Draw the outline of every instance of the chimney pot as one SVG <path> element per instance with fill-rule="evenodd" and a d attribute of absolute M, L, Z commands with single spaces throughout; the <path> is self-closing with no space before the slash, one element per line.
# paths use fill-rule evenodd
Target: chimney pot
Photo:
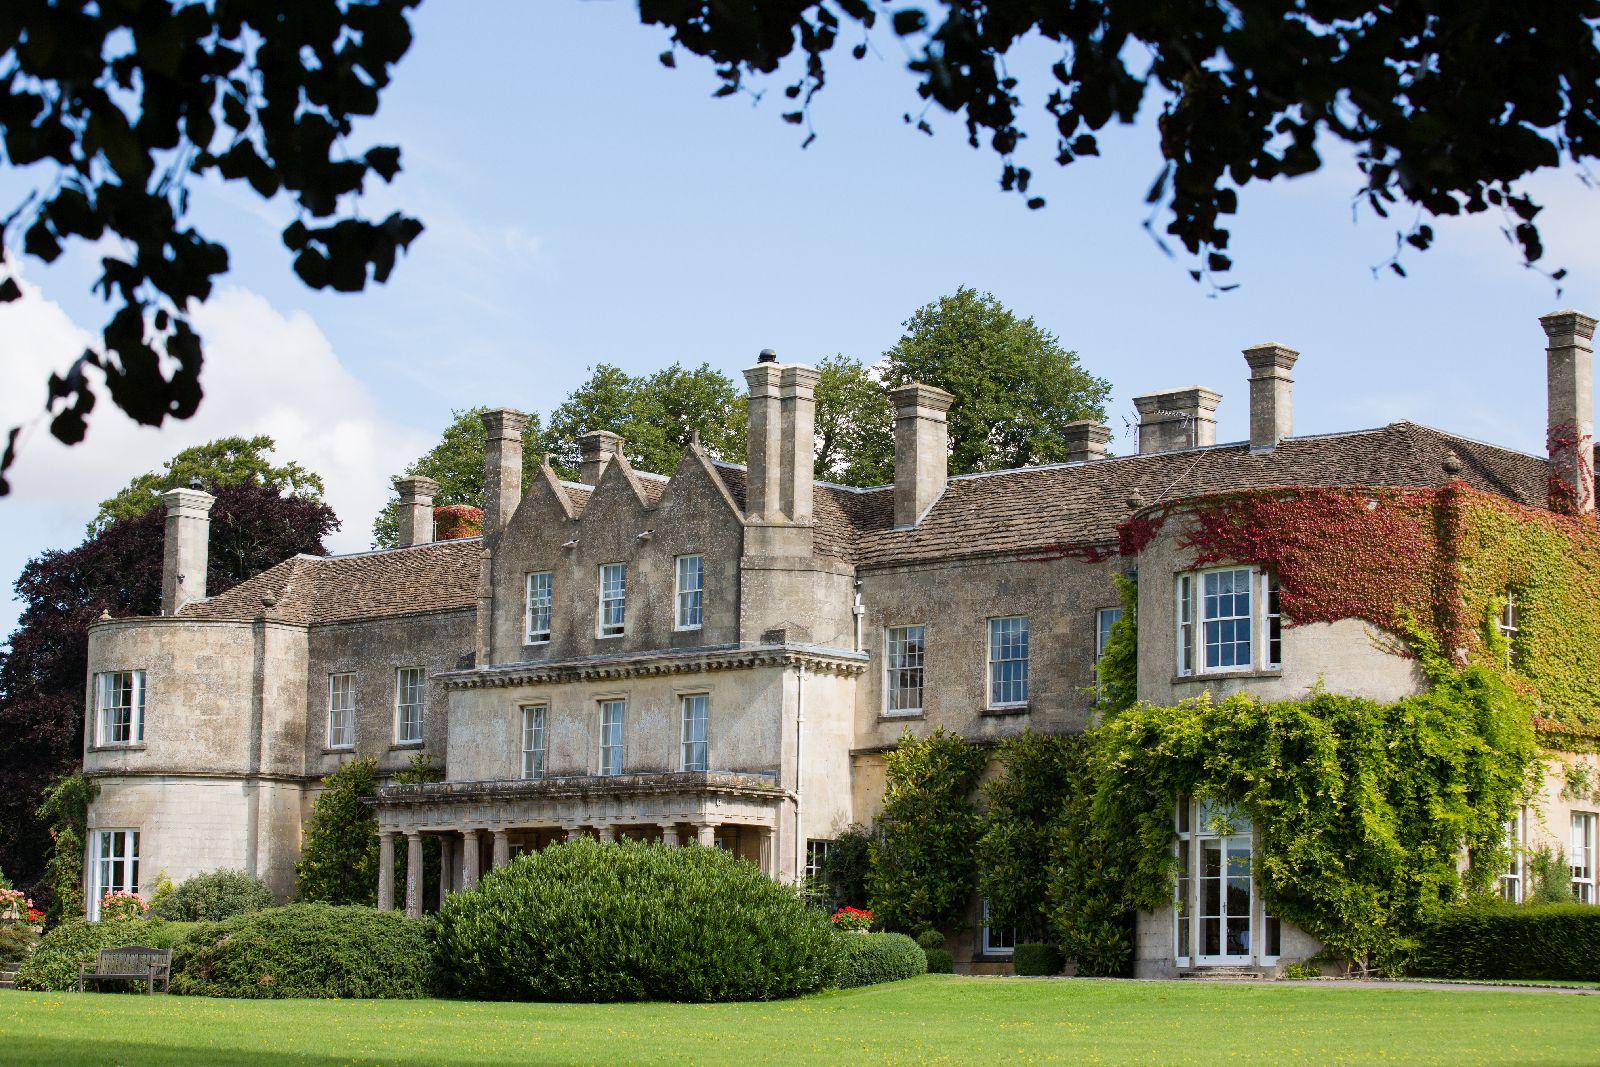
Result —
<path fill-rule="evenodd" d="M 581 458 L 580 479 L 583 483 L 592 486 L 597 485 L 606 467 L 614 457 L 623 454 L 624 439 L 614 432 L 603 430 L 596 430 L 580 435 L 579 442 Z"/>
<path fill-rule="evenodd" d="M 1144 454 L 1166 452 L 1213 445 L 1216 439 L 1215 412 L 1222 395 L 1206 387 L 1196 385 L 1145 394 L 1132 399 L 1141 416 L 1139 431 L 1139 453 Z"/>
<path fill-rule="evenodd" d="M 209 549 L 210 513 L 215 501 L 213 496 L 201 490 L 178 488 L 160 494 L 166 510 L 161 613 L 168 616 L 177 615 L 186 604 L 206 598 Z"/>
<path fill-rule="evenodd" d="M 1299 352 L 1281 344 L 1266 343 L 1245 348 L 1243 355 L 1250 368 L 1250 446 L 1252 450 L 1269 450 L 1284 438 L 1292 435 L 1292 379 L 1289 374 L 1299 357 Z"/>
<path fill-rule="evenodd" d="M 398 519 L 398 547 L 431 543 L 435 537 L 433 502 L 440 488 L 439 483 L 425 476 L 413 475 L 395 479 L 394 485 L 400 497 Z"/>
<path fill-rule="evenodd" d="M 778 355 L 775 350 L 768 348 L 760 351 L 758 358 L 758 363 L 765 364 L 774 364 L 778 362 Z"/>
<path fill-rule="evenodd" d="M 1591 514 L 1595 511 L 1592 387 L 1593 339 L 1597 325 L 1596 318 L 1570 309 L 1543 315 L 1540 320 L 1547 337 L 1547 440 L 1552 478 L 1563 482 L 1570 501 L 1553 499 L 1550 506 L 1578 514 Z"/>
<path fill-rule="evenodd" d="M 894 518 L 896 526 L 913 527 L 945 489 L 948 477 L 949 439 L 947 413 L 954 400 L 952 394 L 936 387 L 920 383 L 911 383 L 892 390 L 889 395 L 895 413 Z"/>
<path fill-rule="evenodd" d="M 1066 462 L 1086 462 L 1105 458 L 1107 445 L 1112 435 L 1111 427 L 1091 420 L 1077 420 L 1067 424 L 1063 432 L 1063 438 L 1067 447 Z"/>

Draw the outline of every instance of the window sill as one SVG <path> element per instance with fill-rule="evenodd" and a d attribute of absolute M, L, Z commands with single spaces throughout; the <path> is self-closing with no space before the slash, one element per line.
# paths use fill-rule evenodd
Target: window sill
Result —
<path fill-rule="evenodd" d="M 915 711 L 885 712 L 879 714 L 878 721 L 882 723 L 900 721 L 909 721 L 924 720 L 926 716 L 923 710 Z"/>
<path fill-rule="evenodd" d="M 322 750 L 322 755 L 338 755 L 355 753 L 356 749 L 354 745 L 346 746 L 325 746 Z"/>
<path fill-rule="evenodd" d="M 1214 671 L 1196 674 L 1182 675 L 1173 675 L 1172 684 L 1179 684 L 1237 679 L 1256 680 L 1282 679 L 1284 671 L 1280 668 L 1258 669 L 1235 671 Z"/>
<path fill-rule="evenodd" d="M 673 629 L 675 633 L 687 633 L 698 632 L 703 629 L 703 625 L 694 625 L 690 626 L 677 626 Z"/>
<path fill-rule="evenodd" d="M 145 751 L 146 743 L 142 741 L 137 742 L 119 742 L 103 743 L 90 746 L 90 753 L 105 752 L 112 752 Z"/>
<path fill-rule="evenodd" d="M 604 640 L 621 638 L 627 635 L 625 632 L 619 632 L 617 633 L 603 633 L 597 634 L 596 639 L 599 640 Z"/>
<path fill-rule="evenodd" d="M 425 747 L 425 741 L 411 741 L 395 742 L 389 746 L 389 751 L 414 750 L 418 750 Z M 340 749 L 339 751 L 348 751 L 348 749 Z"/>
<path fill-rule="evenodd" d="M 987 707 L 982 710 L 981 714 L 985 716 L 1005 716 L 1027 714 L 1031 712 L 1031 703 L 994 706 Z"/>
<path fill-rule="evenodd" d="M 529 639 L 524 642 L 525 647 L 529 647 L 547 645 L 551 643 L 551 637 L 547 636 L 542 638 Z"/>

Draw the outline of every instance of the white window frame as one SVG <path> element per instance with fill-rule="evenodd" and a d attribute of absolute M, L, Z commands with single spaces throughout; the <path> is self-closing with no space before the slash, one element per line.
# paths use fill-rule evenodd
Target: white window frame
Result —
<path fill-rule="evenodd" d="M 328 692 L 328 710 L 326 738 L 326 748 L 337 750 L 349 750 L 355 748 L 355 672 L 336 672 L 329 675 Z M 340 701 L 341 694 L 345 699 Z"/>
<path fill-rule="evenodd" d="M 102 672 L 95 676 L 95 719 L 96 743 L 98 747 L 130 746 L 143 744 L 146 695 L 146 676 L 143 670 Z M 120 697 L 126 691 L 128 703 L 123 704 Z M 118 695 L 115 703 L 111 697 L 114 691 Z M 113 722 L 113 715 L 118 715 L 118 721 Z"/>
<path fill-rule="evenodd" d="M 675 629 L 680 631 L 701 629 L 703 624 L 704 556 L 699 554 L 692 554 L 675 557 Z"/>
<path fill-rule="evenodd" d="M 1508 588 L 1505 594 L 1505 603 L 1496 619 L 1495 625 L 1505 644 L 1505 665 L 1509 670 L 1514 664 L 1517 639 L 1520 631 L 1520 607 L 1517 601 L 1515 591 Z"/>
<path fill-rule="evenodd" d="M 1519 806 L 1514 814 L 1505 824 L 1506 842 L 1511 854 L 1509 864 L 1498 880 L 1498 891 L 1503 900 L 1513 903 L 1521 903 L 1526 897 L 1526 858 L 1525 853 L 1527 810 L 1526 806 Z"/>
<path fill-rule="evenodd" d="M 887 627 L 884 632 L 885 692 L 884 716 L 920 716 L 923 712 L 926 679 L 926 640 L 925 625 L 912 624 L 903 626 Z"/>
<path fill-rule="evenodd" d="M 426 672 L 424 667 L 399 667 L 396 672 L 395 699 L 395 743 L 401 745 L 421 744 L 423 740 L 423 727 L 426 703 Z M 407 701 L 407 696 L 413 696 L 414 700 Z"/>
<path fill-rule="evenodd" d="M 94 828 L 90 833 L 89 891 L 85 915 L 92 921 L 98 921 L 100 900 L 108 892 L 117 889 L 137 893 L 139 888 L 139 866 L 140 830 L 130 828 Z M 115 845 L 119 840 L 122 846 L 122 855 L 116 855 Z"/>
<path fill-rule="evenodd" d="M 598 570 L 598 589 L 597 638 L 607 638 L 623 636 L 626 631 L 626 607 L 627 563 L 611 563 L 601 565 Z M 611 621 L 609 607 L 615 604 L 615 622 Z M 608 581 L 614 576 L 617 581 Z"/>
<path fill-rule="evenodd" d="M 991 709 L 1027 707 L 1031 697 L 1031 628 L 1028 616 L 1016 615 L 989 618 L 986 624 L 986 706 Z M 1021 657 L 1011 656 L 997 658 L 997 639 L 1003 638 L 1003 624 L 1021 622 L 1020 631 L 1023 637 L 1024 653 Z M 1002 693 L 1002 686 L 1011 687 L 1019 684 L 1016 678 L 1003 679 L 999 676 L 1003 665 L 1021 663 L 1020 694 L 1008 689 Z"/>
<path fill-rule="evenodd" d="M 525 582 L 525 644 L 541 644 L 550 642 L 553 607 L 553 575 L 551 571 L 528 572 Z"/>
<path fill-rule="evenodd" d="M 1282 622 L 1279 585 L 1275 573 L 1253 566 L 1230 566 L 1180 573 L 1175 583 L 1175 673 L 1180 676 L 1244 674 L 1282 669 Z M 1214 642 L 1220 648 L 1246 646 L 1243 662 L 1210 664 L 1208 650 Z M 1234 640 L 1210 642 L 1209 627 L 1242 622 L 1247 625 L 1247 635 L 1241 643 L 1234 628 Z M 1235 614 L 1208 617 L 1210 598 L 1234 597 Z M 1232 575 L 1234 588 L 1227 592 L 1206 592 L 1210 579 Z M 1237 612 L 1237 600 L 1241 595 L 1247 599 L 1243 615 Z M 1237 585 L 1240 575 L 1245 575 L 1242 594 Z"/>
<path fill-rule="evenodd" d="M 1017 937 L 1015 929 L 996 932 L 990 927 L 990 906 L 987 898 L 981 898 L 981 935 L 980 954 L 986 956 L 1010 957 L 1014 954 Z"/>
<path fill-rule="evenodd" d="M 531 704 L 522 706 L 521 743 L 521 777 L 526 780 L 541 779 L 547 775 L 547 726 L 548 704 Z"/>
<path fill-rule="evenodd" d="M 624 765 L 624 747 L 627 701 L 621 697 L 599 700 L 600 727 L 598 775 L 603 776 L 613 776 L 622 774 Z"/>
<path fill-rule="evenodd" d="M 1574 899 L 1577 903 L 1592 904 L 1600 903 L 1600 896 L 1597 892 L 1596 863 L 1596 840 L 1600 819 L 1595 812 L 1573 811 L 1570 815 L 1570 834 L 1568 859 L 1571 870 L 1571 886 Z"/>
<path fill-rule="evenodd" d="M 1098 664 L 1104 655 L 1106 645 L 1109 640 L 1111 629 L 1124 613 L 1124 609 L 1120 606 L 1097 609 L 1095 613 L 1095 632 L 1094 663 Z"/>
<path fill-rule="evenodd" d="M 827 857 L 834 843 L 834 839 L 808 839 L 806 843 L 804 877 L 809 880 L 814 879 L 818 880 L 822 878 L 823 868 Z"/>
<path fill-rule="evenodd" d="M 681 725 L 680 769 L 684 771 L 696 771 L 703 772 L 709 770 L 709 692 L 680 694 Z"/>

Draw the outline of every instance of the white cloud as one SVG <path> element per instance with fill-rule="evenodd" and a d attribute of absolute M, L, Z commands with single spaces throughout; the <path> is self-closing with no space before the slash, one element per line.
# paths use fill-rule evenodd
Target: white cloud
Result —
<path fill-rule="evenodd" d="M 135 425 L 102 396 L 83 444 L 69 448 L 52 438 L 41 412 L 46 375 L 67 366 L 91 338 L 34 286 L 27 286 L 25 299 L 0 308 L 0 335 L 8 352 L 0 371 L 0 425 L 30 424 L 12 475 L 13 497 L 0 501 L 0 512 L 24 503 L 29 512 L 85 523 L 100 502 L 142 471 L 154 469 L 180 449 L 227 435 L 269 434 L 276 440 L 278 460 L 295 460 L 324 477 L 328 499 L 344 525 L 329 541 L 335 550 L 361 549 L 368 544 L 371 521 L 387 496 L 389 478 L 432 442 L 428 434 L 392 423 L 378 410 L 366 387 L 347 371 L 316 324 L 301 311 L 284 315 L 259 295 L 237 288 L 220 289 L 192 318 L 205 343 L 204 400 L 196 417 L 154 429 Z"/>

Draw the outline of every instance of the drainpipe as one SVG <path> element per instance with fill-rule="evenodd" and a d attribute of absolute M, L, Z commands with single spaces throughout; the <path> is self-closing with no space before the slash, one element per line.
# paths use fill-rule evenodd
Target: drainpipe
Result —
<path fill-rule="evenodd" d="M 862 651 L 862 620 L 864 613 L 864 605 L 861 590 L 861 581 L 858 577 L 854 583 L 854 594 L 852 611 L 854 627 L 854 650 L 858 652 Z"/>
<path fill-rule="evenodd" d="M 803 726 L 805 719 L 805 665 L 797 662 L 797 713 L 795 807 L 795 884 L 799 883 L 804 874 L 805 842 L 801 822 L 803 769 L 802 757 L 803 749 Z"/>

